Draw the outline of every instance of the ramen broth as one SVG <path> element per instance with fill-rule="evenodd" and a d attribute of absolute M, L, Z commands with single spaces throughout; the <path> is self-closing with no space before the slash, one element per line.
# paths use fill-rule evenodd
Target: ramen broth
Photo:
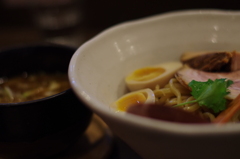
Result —
<path fill-rule="evenodd" d="M 4 77 L 0 79 L 0 103 L 12 103 L 29 101 L 39 99 L 53 95 L 61 92 L 66 90 L 70 88 L 70 84 L 66 73 L 51 73 L 41 72 L 32 74 L 28 74 L 26 72 L 22 74 L 14 77 L 8 78 Z"/>

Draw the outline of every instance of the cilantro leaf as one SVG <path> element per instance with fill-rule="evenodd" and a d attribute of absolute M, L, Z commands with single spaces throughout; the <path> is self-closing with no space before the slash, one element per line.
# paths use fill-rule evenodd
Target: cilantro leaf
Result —
<path fill-rule="evenodd" d="M 191 94 L 196 100 L 179 104 L 174 106 L 174 107 L 191 103 L 198 102 L 198 103 L 200 106 L 204 106 L 208 108 L 213 110 L 216 114 L 217 113 L 226 109 L 226 100 L 224 97 L 228 94 L 230 93 L 227 88 L 232 84 L 233 84 L 233 81 L 224 79 L 217 79 L 214 81 L 210 79 L 209 80 L 205 82 L 201 82 L 197 81 L 194 80 L 189 83 L 189 86 L 192 90 Z"/>

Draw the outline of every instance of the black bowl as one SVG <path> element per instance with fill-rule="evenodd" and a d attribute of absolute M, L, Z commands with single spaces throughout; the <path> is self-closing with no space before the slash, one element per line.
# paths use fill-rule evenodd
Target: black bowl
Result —
<path fill-rule="evenodd" d="M 90 122 L 93 113 L 76 97 L 71 88 L 58 94 L 37 100 L 30 101 L 28 102 L 0 104 L 0 158 L 40 158 L 44 158 L 55 154 L 63 150 L 76 141 L 84 133 Z M 52 44 L 39 44 L 37 45 L 25 46 L 8 49 L 0 51 L 0 77 L 6 76 L 9 77 L 21 73 L 25 71 L 30 73 L 40 71 L 53 72 L 58 71 L 67 73 L 70 60 L 76 49 L 70 47 Z"/>

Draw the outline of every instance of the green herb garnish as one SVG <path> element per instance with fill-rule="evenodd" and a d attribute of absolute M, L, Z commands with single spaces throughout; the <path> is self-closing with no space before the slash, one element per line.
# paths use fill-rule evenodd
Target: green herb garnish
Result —
<path fill-rule="evenodd" d="M 187 104 L 198 102 L 198 103 L 200 106 L 204 106 L 208 108 L 213 110 L 216 114 L 217 113 L 226 109 L 226 100 L 224 97 L 228 94 L 230 93 L 227 88 L 232 84 L 233 84 L 233 81 L 224 79 L 217 79 L 214 81 L 210 79 L 209 80 L 205 82 L 201 82 L 193 80 L 189 83 L 189 86 L 192 90 L 191 94 L 195 99 L 195 100 L 179 104 L 174 106 L 174 107 L 181 106 Z"/>

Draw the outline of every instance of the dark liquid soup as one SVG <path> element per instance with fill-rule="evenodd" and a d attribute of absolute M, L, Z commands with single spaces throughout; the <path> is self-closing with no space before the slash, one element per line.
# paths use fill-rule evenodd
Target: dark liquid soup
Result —
<path fill-rule="evenodd" d="M 70 84 L 66 73 L 50 73 L 42 72 L 31 74 L 26 73 L 13 77 L 10 78 L 4 77 L 0 79 L 0 103 L 12 103 L 29 101 L 39 99 L 53 95 L 61 92 L 66 90 L 70 88 Z"/>

